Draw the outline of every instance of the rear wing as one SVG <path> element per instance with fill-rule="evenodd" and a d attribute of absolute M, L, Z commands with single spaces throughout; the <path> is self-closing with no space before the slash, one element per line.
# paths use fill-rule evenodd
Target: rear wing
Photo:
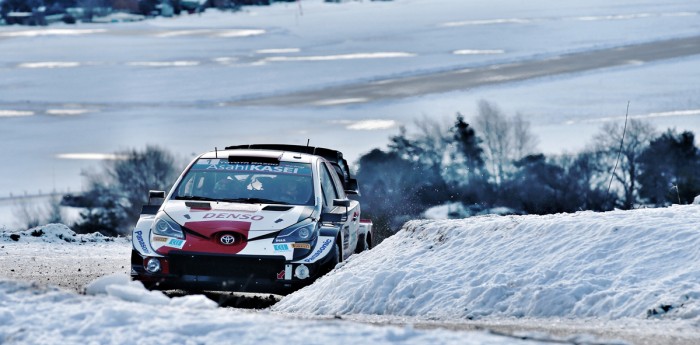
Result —
<path fill-rule="evenodd" d="M 319 147 L 304 146 L 300 145 L 276 144 L 249 144 L 247 145 L 237 145 L 225 147 L 226 150 L 245 149 L 275 150 L 293 152 L 308 154 L 320 156 L 329 161 L 334 167 L 344 186 L 347 186 L 351 178 L 350 171 L 347 161 L 343 157 L 342 152 L 335 150 Z"/>

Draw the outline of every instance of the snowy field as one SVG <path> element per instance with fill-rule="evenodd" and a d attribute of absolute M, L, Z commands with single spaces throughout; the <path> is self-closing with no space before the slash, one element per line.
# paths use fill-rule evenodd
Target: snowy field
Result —
<path fill-rule="evenodd" d="M 197 295 L 169 298 L 159 292 L 148 292 L 140 283 L 130 282 L 122 265 L 128 263 L 129 241 L 92 235 L 75 235 L 63 225 L 50 225 L 19 233 L 0 232 L 0 339 L 12 344 L 123 343 L 187 344 L 228 342 L 233 336 L 242 343 L 352 343 L 363 342 L 418 344 L 524 344 L 537 343 L 481 332 L 446 331 L 471 327 L 538 330 L 519 334 L 523 337 L 576 343 L 635 344 L 697 344 L 700 340 L 700 237 L 700 204 L 657 209 L 534 216 L 483 216 L 460 220 L 418 220 L 407 223 L 402 230 L 370 251 L 355 256 L 312 285 L 284 298 L 271 309 L 255 311 L 216 307 L 216 303 Z M 45 265 L 57 275 L 69 276 L 79 266 L 86 270 L 101 270 L 105 276 L 75 290 L 86 291 L 86 295 L 45 285 L 51 282 L 29 272 Z M 546 334 L 569 328 L 566 336 Z M 52 258 L 53 263 L 35 261 Z"/>
<path fill-rule="evenodd" d="M 157 144 L 168 148 L 184 159 L 217 146 L 255 142 L 311 143 L 341 149 L 352 161 L 375 147 L 385 147 L 389 135 L 425 116 L 451 122 L 458 111 L 473 117 L 478 99 L 486 99 L 497 104 L 510 115 L 519 112 L 531 121 L 542 151 L 552 154 L 584 148 L 602 122 L 623 119 L 626 103 L 631 100 L 630 115 L 651 120 L 661 131 L 669 127 L 700 132 L 700 58 L 694 56 L 611 68 L 399 100 L 371 102 L 331 99 L 303 107 L 236 107 L 236 100 L 435 72 L 505 64 L 645 42 L 700 35 L 700 3 L 693 1 L 503 1 L 498 6 L 478 1 L 436 0 L 397 0 L 389 2 L 348 2 L 334 5 L 317 0 L 305 0 L 298 3 L 278 3 L 268 7 L 246 7 L 239 13 L 217 13 L 158 19 L 135 23 L 62 25 L 46 27 L 0 27 L 0 141 L 2 162 L 14 162 L 0 171 L 0 198 L 55 190 L 79 191 L 82 187 L 81 172 L 117 150 Z M 0 207 L 0 225 L 15 227 L 9 206 Z"/>

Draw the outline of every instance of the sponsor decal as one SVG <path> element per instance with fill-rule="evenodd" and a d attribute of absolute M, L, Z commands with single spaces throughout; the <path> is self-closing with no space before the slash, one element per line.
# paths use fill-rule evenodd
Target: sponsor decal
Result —
<path fill-rule="evenodd" d="M 326 239 L 317 251 L 312 254 L 311 256 L 304 260 L 303 261 L 308 263 L 313 261 L 318 258 L 327 247 L 332 243 L 332 239 Z"/>
<path fill-rule="evenodd" d="M 158 236 L 154 236 L 152 239 L 153 242 L 167 242 L 168 240 L 168 238 L 166 237 Z"/>
<path fill-rule="evenodd" d="M 147 246 L 144 241 L 142 231 L 137 231 L 135 232 L 136 238 L 144 253 L 148 253 L 151 251 L 149 251 Z"/>
<path fill-rule="evenodd" d="M 286 244 L 274 244 L 273 247 L 275 251 L 289 251 L 290 249 L 290 247 Z"/>
<path fill-rule="evenodd" d="M 215 166 L 211 165 L 206 169 L 224 170 L 241 171 L 275 172 L 280 173 L 299 174 L 300 168 L 296 167 L 282 166 L 277 166 L 253 164 L 232 164 L 225 166 L 219 165 Z"/>
<path fill-rule="evenodd" d="M 307 250 L 311 249 L 311 245 L 307 243 L 293 243 L 292 242 L 291 247 L 297 249 L 307 249 Z"/>
<path fill-rule="evenodd" d="M 264 216 L 260 215 L 255 215 L 235 213 L 207 213 L 202 217 L 205 219 L 236 219 L 247 220 L 258 221 L 264 219 Z"/>
<path fill-rule="evenodd" d="M 221 244 L 226 245 L 233 245 L 235 242 L 235 236 L 234 236 L 230 234 L 226 234 L 222 236 L 221 235 L 220 242 Z"/>
<path fill-rule="evenodd" d="M 185 240 L 177 239 L 170 239 L 166 244 L 166 246 L 173 247 L 173 248 L 182 249 L 185 243 Z"/>
<path fill-rule="evenodd" d="M 228 160 L 214 159 L 200 159 L 191 170 L 203 170 L 228 171 L 253 172 L 290 174 L 311 176 L 311 167 L 309 164 L 301 163 L 294 163 L 282 162 L 278 165 L 239 163 L 229 163 Z"/>
<path fill-rule="evenodd" d="M 277 274 L 277 279 L 284 279 L 285 277 L 285 270 L 283 270 Z"/>

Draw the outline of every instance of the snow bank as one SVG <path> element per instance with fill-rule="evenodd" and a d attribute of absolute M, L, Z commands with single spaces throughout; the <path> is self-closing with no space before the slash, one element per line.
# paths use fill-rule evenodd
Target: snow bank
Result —
<path fill-rule="evenodd" d="M 202 309 L 199 303 L 192 307 L 193 298 L 183 299 L 191 303 L 135 303 L 132 298 L 114 291 L 128 289 L 130 296 L 145 296 L 151 293 L 139 286 L 125 283 L 123 277 L 113 276 L 91 284 L 95 292 L 102 291 L 108 295 L 84 296 L 51 287 L 42 287 L 26 283 L 0 280 L 0 343 L 21 344 L 247 344 L 352 344 L 362 343 L 383 344 L 464 344 L 469 345 L 546 344 L 542 342 L 526 341 L 479 332 L 454 332 L 443 330 L 416 330 L 412 328 L 380 327 L 337 320 L 290 320 L 264 313 L 253 313 L 236 309 Z"/>
<path fill-rule="evenodd" d="M 160 305 L 183 305 L 193 309 L 197 308 L 202 309 L 212 309 L 217 307 L 217 303 L 201 295 L 195 295 L 170 298 L 160 291 L 148 291 L 141 282 L 135 281 L 131 281 L 130 277 L 124 274 L 112 274 L 100 278 L 87 285 L 85 291 L 87 295 L 107 295 L 128 302 L 135 302 L 157 306 Z"/>
<path fill-rule="evenodd" d="M 402 230 L 372 250 L 354 257 L 344 265 L 310 286 L 284 298 L 272 309 L 281 312 L 324 314 L 363 314 L 419 316 L 435 319 L 468 319 L 491 316 L 524 317 L 656 318 L 700 320 L 700 228 L 700 206 L 690 205 L 659 209 L 647 209 L 601 213 L 587 212 L 542 216 L 483 216 L 460 220 L 419 220 L 408 222 Z"/>
<path fill-rule="evenodd" d="M 38 242 L 53 243 L 70 243 L 77 242 L 81 243 L 90 242 L 110 242 L 114 241 L 129 242 L 127 238 L 118 238 L 108 237 L 96 232 L 91 234 L 77 234 L 67 226 L 63 224 L 48 224 L 22 231 L 12 231 L 1 229 L 0 236 L 0 242 L 23 242 L 34 243 Z"/>

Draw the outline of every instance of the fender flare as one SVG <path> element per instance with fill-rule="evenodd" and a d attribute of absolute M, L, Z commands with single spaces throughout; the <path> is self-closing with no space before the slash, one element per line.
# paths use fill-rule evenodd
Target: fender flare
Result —
<path fill-rule="evenodd" d="M 338 236 L 340 233 L 340 227 L 332 226 L 325 226 L 321 225 L 320 230 L 320 236 L 334 237 L 334 238 Z"/>
<path fill-rule="evenodd" d="M 342 243 L 343 239 L 341 238 L 342 236 L 340 229 L 340 226 L 325 226 L 321 225 L 320 232 L 320 236 L 325 236 L 332 237 L 336 239 L 336 244 L 338 245 L 339 253 L 339 262 L 344 261 L 343 257 L 344 248 L 343 250 Z"/>

